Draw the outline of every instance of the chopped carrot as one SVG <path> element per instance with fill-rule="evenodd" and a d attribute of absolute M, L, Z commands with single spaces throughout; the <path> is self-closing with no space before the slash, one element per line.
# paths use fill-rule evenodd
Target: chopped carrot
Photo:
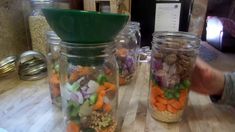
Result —
<path fill-rule="evenodd" d="M 182 104 L 178 101 L 174 99 L 172 102 L 168 101 L 169 105 L 173 106 L 174 108 L 178 110 L 181 109 L 182 109 Z"/>
<path fill-rule="evenodd" d="M 188 92 L 186 90 L 182 90 L 180 93 L 180 96 L 179 101 L 182 107 L 185 105 L 187 97 Z"/>
<path fill-rule="evenodd" d="M 58 87 L 51 87 L 51 93 L 53 97 L 61 96 L 60 95 L 60 88 Z"/>
<path fill-rule="evenodd" d="M 116 89 L 115 85 L 111 83 L 107 82 L 104 82 L 104 87 L 108 88 L 108 90 L 115 91 Z"/>
<path fill-rule="evenodd" d="M 106 95 L 106 91 L 105 90 L 101 90 L 99 93 L 100 96 L 105 96 Z"/>
<path fill-rule="evenodd" d="M 162 104 L 158 102 L 157 102 L 153 105 L 156 106 L 159 111 L 165 111 L 166 109 L 166 105 Z"/>
<path fill-rule="evenodd" d="M 156 99 L 158 102 L 165 105 L 166 104 L 168 104 L 168 100 L 166 98 L 160 97 L 158 96 Z"/>
<path fill-rule="evenodd" d="M 103 97 L 105 96 L 98 95 L 98 99 L 97 99 L 96 103 L 93 108 L 94 110 L 98 110 L 102 109 L 104 102 L 103 101 Z"/>
<path fill-rule="evenodd" d="M 163 95 L 164 93 L 164 91 L 158 86 L 157 85 L 156 90 L 159 95 Z"/>
<path fill-rule="evenodd" d="M 97 91 L 98 95 L 101 91 L 105 91 L 106 89 L 106 87 L 105 87 L 102 85 L 98 87 Z"/>
<path fill-rule="evenodd" d="M 74 122 L 69 122 L 67 126 L 66 132 L 80 132 L 80 126 Z"/>
<path fill-rule="evenodd" d="M 180 103 L 182 107 L 186 104 L 186 97 L 182 96 L 179 98 L 179 103 Z"/>
<path fill-rule="evenodd" d="M 167 105 L 167 111 L 168 111 L 174 114 L 177 113 L 177 109 L 176 109 L 172 106 L 171 105 Z"/>
<path fill-rule="evenodd" d="M 79 77 L 91 74 L 92 72 L 91 68 L 87 67 L 77 67 L 77 69 L 72 72 L 69 79 L 71 81 L 69 82 L 73 82 L 76 81 Z"/>
<path fill-rule="evenodd" d="M 110 112 L 112 110 L 112 106 L 110 104 L 106 104 L 106 102 L 103 107 L 103 108 L 106 112 Z"/>
<path fill-rule="evenodd" d="M 60 83 L 59 76 L 58 74 L 52 74 L 52 75 L 49 80 L 49 81 L 51 84 L 55 84 L 55 85 Z"/>
<path fill-rule="evenodd" d="M 119 83 L 121 86 L 126 84 L 126 82 L 125 78 L 121 77 L 119 77 Z"/>

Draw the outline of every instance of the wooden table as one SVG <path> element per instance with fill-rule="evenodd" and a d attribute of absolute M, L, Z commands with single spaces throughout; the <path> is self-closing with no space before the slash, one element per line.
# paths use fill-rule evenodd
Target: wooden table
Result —
<path fill-rule="evenodd" d="M 184 115 L 182 121 L 178 123 L 170 124 L 163 123 L 152 119 L 147 109 L 148 78 L 149 74 L 149 66 L 147 63 L 141 64 L 135 80 L 127 86 L 121 87 L 119 91 L 119 122 L 122 126 L 120 131 L 125 132 L 157 132 L 155 131 L 164 132 L 235 132 L 235 109 L 229 106 L 216 105 L 211 102 L 208 96 L 201 95 L 191 92 L 189 102 Z M 0 81 L 0 127 L 6 129 L 10 132 L 62 132 L 63 120 L 62 112 L 56 107 L 51 104 L 47 80 L 43 79 L 38 81 L 19 81 L 16 76 L 13 75 Z"/>

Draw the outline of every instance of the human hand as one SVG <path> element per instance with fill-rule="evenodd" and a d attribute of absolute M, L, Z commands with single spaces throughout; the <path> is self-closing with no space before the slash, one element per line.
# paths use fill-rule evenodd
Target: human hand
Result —
<path fill-rule="evenodd" d="M 195 68 L 192 75 L 192 84 L 191 89 L 196 92 L 208 95 L 220 95 L 223 93 L 224 85 L 224 73 L 216 69 L 215 69 L 201 60 L 202 59 L 198 58 L 196 59 Z"/>

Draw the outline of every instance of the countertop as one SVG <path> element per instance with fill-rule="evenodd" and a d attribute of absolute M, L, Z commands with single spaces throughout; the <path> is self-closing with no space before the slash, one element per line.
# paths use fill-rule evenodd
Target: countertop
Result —
<path fill-rule="evenodd" d="M 190 91 L 188 105 L 182 118 L 181 122 L 169 124 L 157 121 L 153 119 L 148 111 L 147 106 L 148 85 L 149 71 L 149 65 L 146 63 L 142 63 L 139 67 L 136 77 L 131 83 L 126 86 L 120 87 L 119 92 L 119 107 L 118 111 L 119 115 L 119 123 L 121 126 L 120 131 L 125 132 L 183 132 L 235 132 L 235 109 L 229 106 L 213 104 L 210 100 L 208 96 L 201 95 Z M 5 78 L 0 79 L 0 128 L 4 128 L 10 132 L 61 132 L 63 125 L 63 115 L 60 109 L 52 105 L 51 102 L 49 92 L 49 87 L 46 78 L 38 81 L 20 81 L 14 72 L 13 74 Z M 215 61 L 209 62 L 222 70 L 234 70 L 235 66 L 232 62 L 222 67 L 221 61 L 227 56 L 219 56 Z M 233 57 L 229 59 L 233 60 Z"/>

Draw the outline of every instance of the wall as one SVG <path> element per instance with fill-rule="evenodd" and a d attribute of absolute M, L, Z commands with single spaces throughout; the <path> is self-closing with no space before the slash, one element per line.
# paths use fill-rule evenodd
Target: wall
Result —
<path fill-rule="evenodd" d="M 29 48 L 28 44 L 27 43 L 26 30 L 26 26 L 24 23 L 23 11 L 22 6 L 22 0 L 1 0 L 0 3 L 0 60 L 5 57 L 12 55 L 18 55 Z"/>

